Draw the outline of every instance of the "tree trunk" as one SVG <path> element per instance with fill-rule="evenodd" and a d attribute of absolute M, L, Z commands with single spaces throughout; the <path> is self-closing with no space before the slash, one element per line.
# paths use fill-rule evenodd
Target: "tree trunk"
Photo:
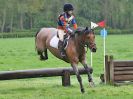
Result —
<path fill-rule="evenodd" d="M 107 23 L 108 15 L 108 1 L 107 0 L 103 1 L 105 2 L 104 7 L 104 19 Z"/>
<path fill-rule="evenodd" d="M 1 32 L 4 32 L 5 23 L 6 21 L 6 7 L 3 11 L 3 18 L 2 22 L 3 20 L 1 28 Z"/>
<path fill-rule="evenodd" d="M 20 18 L 20 29 L 23 30 L 23 13 L 21 11 Z"/>
<path fill-rule="evenodd" d="M 30 19 L 30 29 L 32 29 L 33 25 L 33 19 L 31 14 Z"/>
<path fill-rule="evenodd" d="M 10 26 L 10 32 L 14 31 L 13 30 L 13 12 L 11 15 Z"/>

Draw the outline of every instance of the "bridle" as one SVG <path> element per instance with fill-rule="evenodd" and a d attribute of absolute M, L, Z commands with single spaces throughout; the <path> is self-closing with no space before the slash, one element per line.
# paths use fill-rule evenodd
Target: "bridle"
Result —
<path fill-rule="evenodd" d="M 94 45 L 95 47 L 96 44 L 95 43 L 87 42 L 85 42 L 85 35 L 88 35 L 85 33 L 90 33 L 94 31 L 92 30 L 85 30 L 82 32 L 84 36 L 82 37 L 82 41 L 80 43 L 81 46 L 86 48 L 87 49 L 86 52 L 87 54 L 88 48 L 92 49 Z"/>

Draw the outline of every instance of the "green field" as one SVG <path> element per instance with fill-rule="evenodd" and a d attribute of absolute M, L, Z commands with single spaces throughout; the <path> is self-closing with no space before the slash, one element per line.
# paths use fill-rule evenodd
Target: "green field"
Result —
<path fill-rule="evenodd" d="M 96 87 L 92 88 L 88 87 L 87 77 L 84 75 L 82 75 L 83 79 L 83 82 L 86 92 L 85 94 L 81 94 L 79 88 L 79 86 L 77 80 L 75 76 L 74 77 L 73 75 L 71 80 L 72 86 L 70 87 L 62 87 L 61 84 L 61 77 L 43 78 L 26 79 L 20 80 L 0 81 L 0 99 L 90 99 L 115 99 L 133 99 L 133 85 L 123 86 L 117 87 L 106 85 L 99 84 L 100 82 L 99 77 L 102 72 L 103 74 L 103 38 L 97 35 L 96 35 L 97 53 L 93 54 L 94 82 L 96 83 Z M 70 67 L 70 65 L 56 58 L 49 52 L 49 60 L 45 61 L 40 61 L 39 58 L 36 53 L 35 50 L 34 38 L 12 38 L 8 39 L 0 39 L 0 71 L 15 70 L 43 68 L 51 68 L 66 67 Z M 115 60 L 116 59 L 123 60 L 133 60 L 133 35 L 109 35 L 106 39 L 106 54 L 110 55 L 114 55 Z M 88 50 L 87 57 L 88 62 L 90 65 L 90 53 Z M 78 65 L 81 66 L 81 64 Z"/>

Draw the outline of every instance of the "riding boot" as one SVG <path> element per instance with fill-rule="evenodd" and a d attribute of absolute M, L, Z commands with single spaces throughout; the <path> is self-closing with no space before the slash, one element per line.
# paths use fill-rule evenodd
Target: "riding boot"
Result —
<path fill-rule="evenodd" d="M 64 41 L 59 40 L 59 45 L 58 46 L 60 53 L 61 57 L 64 58 L 66 56 L 64 51 L 63 42 Z"/>

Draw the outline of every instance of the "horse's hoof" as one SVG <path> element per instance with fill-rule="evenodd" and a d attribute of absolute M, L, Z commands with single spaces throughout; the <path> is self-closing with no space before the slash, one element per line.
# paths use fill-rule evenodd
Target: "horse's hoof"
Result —
<path fill-rule="evenodd" d="M 48 60 L 48 57 L 45 57 L 45 60 Z"/>
<path fill-rule="evenodd" d="M 42 58 L 38 58 L 42 61 L 46 60 L 43 58 Z"/>
<path fill-rule="evenodd" d="M 92 81 L 90 82 L 89 83 L 90 88 L 91 87 L 95 87 L 95 85 L 93 81 Z"/>
<path fill-rule="evenodd" d="M 85 93 L 85 91 L 83 87 L 81 90 L 82 93 Z"/>
<path fill-rule="evenodd" d="M 40 58 L 41 61 L 44 61 L 48 59 L 47 57 L 45 58 Z"/>

